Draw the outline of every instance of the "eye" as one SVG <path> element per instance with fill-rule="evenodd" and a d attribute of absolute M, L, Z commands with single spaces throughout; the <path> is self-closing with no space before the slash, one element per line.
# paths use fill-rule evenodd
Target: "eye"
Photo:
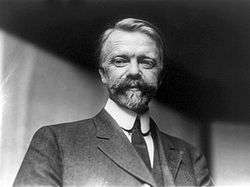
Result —
<path fill-rule="evenodd" d="M 139 60 L 139 63 L 142 64 L 143 68 L 147 69 L 151 69 L 156 66 L 156 61 L 154 59 L 148 58 L 143 58 Z"/>
<path fill-rule="evenodd" d="M 126 64 L 130 61 L 128 59 L 124 57 L 118 57 L 120 56 L 116 57 L 111 60 L 112 64 L 113 64 L 117 67 L 122 67 L 126 66 Z"/>

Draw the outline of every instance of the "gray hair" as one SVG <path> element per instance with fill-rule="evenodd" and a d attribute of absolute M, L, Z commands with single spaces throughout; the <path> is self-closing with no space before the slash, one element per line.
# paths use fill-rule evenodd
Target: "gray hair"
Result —
<path fill-rule="evenodd" d="M 155 41 L 160 53 L 160 59 L 163 64 L 164 51 L 165 45 L 164 40 L 160 33 L 159 29 L 150 23 L 144 20 L 137 19 L 131 18 L 127 18 L 119 21 L 112 27 L 103 32 L 103 33 L 100 38 L 99 42 L 98 51 L 98 56 L 99 66 L 100 68 L 102 63 L 103 57 L 103 47 L 106 41 L 109 37 L 115 30 L 119 30 L 131 32 L 140 32 L 145 34 Z"/>

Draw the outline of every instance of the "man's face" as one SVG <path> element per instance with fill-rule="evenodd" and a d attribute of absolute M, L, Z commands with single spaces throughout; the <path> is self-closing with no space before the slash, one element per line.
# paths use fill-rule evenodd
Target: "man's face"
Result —
<path fill-rule="evenodd" d="M 148 108 L 148 104 L 150 100 L 155 94 L 159 85 L 159 76 L 163 68 L 163 64 L 160 60 L 159 50 L 154 40 L 145 34 L 138 32 L 130 32 L 115 30 L 106 41 L 102 50 L 102 65 L 99 71 L 103 82 L 107 87 L 109 93 L 109 97 L 118 104 L 123 106 L 138 113 L 144 113 Z"/>

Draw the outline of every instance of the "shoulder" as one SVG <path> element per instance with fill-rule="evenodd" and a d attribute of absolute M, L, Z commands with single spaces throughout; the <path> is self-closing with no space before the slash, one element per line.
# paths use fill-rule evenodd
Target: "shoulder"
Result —
<path fill-rule="evenodd" d="M 212 178 L 211 180 L 210 174 L 206 160 L 204 156 L 201 152 L 200 149 L 198 149 L 192 145 L 183 140 L 179 138 L 168 135 L 162 132 L 160 132 L 162 141 L 163 143 L 163 147 L 166 147 L 166 144 L 170 149 L 175 150 L 179 151 L 178 152 L 182 153 L 182 160 L 185 166 L 192 169 L 196 180 L 197 186 L 209 186 L 213 185 Z"/>
<path fill-rule="evenodd" d="M 163 144 L 167 144 L 171 147 L 177 149 L 181 151 L 191 151 L 196 148 L 195 147 L 189 143 L 179 138 L 172 136 L 160 131 L 161 139 L 162 137 Z"/>
<path fill-rule="evenodd" d="M 90 118 L 77 121 L 70 122 L 44 126 L 37 130 L 32 139 L 35 142 L 38 138 L 38 142 L 41 142 L 41 138 L 43 140 L 47 140 L 51 142 L 56 142 L 61 145 L 67 145 L 72 144 L 78 142 L 90 142 L 96 138 L 96 134 L 99 126 L 106 126 L 101 124 L 106 124 L 105 119 L 106 121 L 105 116 L 103 110 L 102 110 L 94 116 Z"/>
<path fill-rule="evenodd" d="M 197 159 L 199 159 L 204 156 L 200 149 L 181 139 L 167 134 L 162 132 L 160 132 L 161 137 L 163 145 L 163 147 L 167 147 L 173 150 L 175 150 L 183 154 L 184 158 L 192 160 L 194 162 L 196 162 Z"/>
<path fill-rule="evenodd" d="M 53 137 L 57 139 L 68 137 L 76 137 L 79 135 L 83 136 L 84 134 L 88 135 L 92 134 L 95 130 L 95 126 L 93 120 L 93 118 L 88 118 L 90 119 L 85 119 L 83 120 L 70 122 L 57 124 L 43 126 L 36 131 L 34 135 L 34 137 L 40 136 Z"/>

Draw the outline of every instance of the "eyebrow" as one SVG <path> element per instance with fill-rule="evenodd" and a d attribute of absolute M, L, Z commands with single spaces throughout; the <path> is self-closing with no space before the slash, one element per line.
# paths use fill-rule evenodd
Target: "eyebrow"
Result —
<path fill-rule="evenodd" d="M 139 59 L 145 58 L 153 60 L 155 62 L 157 62 L 157 58 L 148 56 L 146 55 L 139 55 L 138 58 Z"/>
<path fill-rule="evenodd" d="M 116 55 L 111 58 L 119 57 L 126 58 L 127 60 L 128 56 L 123 54 L 121 55 Z"/>

